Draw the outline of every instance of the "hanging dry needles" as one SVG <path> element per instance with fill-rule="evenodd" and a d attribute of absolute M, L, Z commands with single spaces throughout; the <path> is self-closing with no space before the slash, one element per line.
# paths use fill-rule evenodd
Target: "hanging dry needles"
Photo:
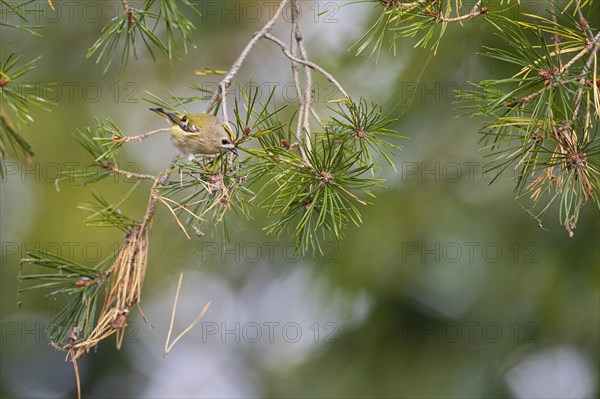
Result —
<path fill-rule="evenodd" d="M 132 307 L 139 305 L 147 264 L 148 245 L 151 232 L 157 198 L 155 187 L 166 184 L 166 174 L 155 179 L 147 209 L 143 219 L 126 237 L 125 242 L 118 254 L 114 263 L 110 269 L 110 284 L 96 326 L 89 337 L 83 340 L 74 340 L 62 348 L 70 351 L 73 360 L 86 353 L 100 342 L 116 332 L 117 349 L 121 347 L 127 322 L 127 317 Z"/>
<path fill-rule="evenodd" d="M 66 345 L 75 349 L 74 356 L 76 358 L 86 353 L 101 341 L 114 333 L 117 333 L 117 349 L 121 346 L 127 324 L 126 319 L 131 308 L 139 304 L 147 263 L 148 242 L 151 230 L 151 226 L 145 223 L 147 221 L 151 223 L 151 219 L 145 219 L 143 224 L 126 238 L 125 244 L 120 251 L 114 264 L 107 294 L 97 324 L 90 337 L 82 341 Z"/>

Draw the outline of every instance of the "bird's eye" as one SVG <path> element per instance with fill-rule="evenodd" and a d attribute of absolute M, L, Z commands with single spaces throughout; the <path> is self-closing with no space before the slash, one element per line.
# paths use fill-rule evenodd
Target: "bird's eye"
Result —
<path fill-rule="evenodd" d="M 187 127 L 188 127 L 189 122 L 186 116 L 185 115 L 181 117 L 181 121 L 184 128 Z"/>
<path fill-rule="evenodd" d="M 230 144 L 229 143 L 229 141 L 228 140 L 224 138 L 224 139 L 221 140 L 222 145 Z"/>

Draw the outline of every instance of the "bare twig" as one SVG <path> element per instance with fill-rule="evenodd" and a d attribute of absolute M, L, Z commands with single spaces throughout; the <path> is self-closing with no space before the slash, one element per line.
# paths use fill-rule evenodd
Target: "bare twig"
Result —
<path fill-rule="evenodd" d="M 335 85 L 337 89 L 341 92 L 344 97 L 349 97 L 348 93 L 347 93 L 335 78 L 321 67 L 315 63 L 298 58 L 293 56 L 290 51 L 287 45 L 279 39 L 267 33 L 263 36 L 267 39 L 279 45 L 284 53 L 289 59 L 298 63 L 306 66 L 320 73 L 328 80 Z"/>
<path fill-rule="evenodd" d="M 310 68 L 306 65 L 304 65 L 305 75 L 305 83 L 304 106 L 301 113 L 299 113 L 299 120 L 301 117 L 306 135 L 310 134 L 309 117 L 311 109 L 313 109 L 312 80 L 312 73 Z M 296 44 L 297 43 L 301 58 L 305 61 L 309 61 L 305 45 L 304 46 L 303 37 L 298 23 L 293 27 Z M 309 152 L 311 151 L 311 145 L 310 140 L 306 136 L 305 144 Z M 292 0 L 295 2 L 298 0 Z"/>
<path fill-rule="evenodd" d="M 560 72 L 563 73 L 569 69 L 575 62 L 586 54 L 597 44 L 597 40 L 596 39 L 592 39 L 587 45 L 585 45 L 583 49 L 570 60 L 561 68 Z"/>
<path fill-rule="evenodd" d="M 311 108 L 311 112 L 313 116 L 317 122 L 322 128 L 323 126 L 323 124 L 320 118 L 312 106 Z"/>
<path fill-rule="evenodd" d="M 589 45 L 591 45 L 590 50 L 590 54 L 587 60 L 585 65 L 582 70 L 580 81 L 580 86 L 577 92 L 575 104 L 576 104 L 574 112 L 571 121 L 569 122 L 570 126 L 573 126 L 579 112 L 580 107 L 582 102 L 584 85 L 586 80 L 586 76 L 596 56 L 596 53 L 598 49 L 600 40 L 600 32 L 590 41 Z"/>
<path fill-rule="evenodd" d="M 429 0 L 420 0 L 408 3 L 404 3 L 396 0 L 397 1 L 391 0 L 380 0 L 381 3 L 386 6 L 392 6 L 396 8 L 404 9 L 413 8 L 428 1 Z"/>
<path fill-rule="evenodd" d="M 125 12 L 125 13 L 129 14 L 131 11 L 130 4 L 129 6 L 128 0 L 121 0 L 122 5 Z"/>
<path fill-rule="evenodd" d="M 576 0 L 576 7 L 578 15 L 580 19 L 580 24 L 583 31 L 588 35 L 589 39 L 593 40 L 593 34 L 591 29 L 589 25 L 582 12 L 580 4 L 580 0 Z"/>
<path fill-rule="evenodd" d="M 126 176 L 127 178 L 139 180 L 152 180 L 156 178 L 154 175 L 136 173 L 120 169 L 116 166 L 113 164 L 111 164 L 106 167 L 106 169 L 113 173 L 120 174 Z"/>
<path fill-rule="evenodd" d="M 510 105 L 514 104 L 520 106 L 522 106 L 530 101 L 534 99 L 544 92 L 546 90 L 546 86 L 526 96 L 519 99 L 515 102 L 514 102 Z"/>
<path fill-rule="evenodd" d="M 223 117 L 223 121 L 226 126 L 229 126 L 229 121 L 227 109 L 227 103 L 226 92 L 229 85 L 222 81 L 219 85 L 219 89 L 221 93 L 225 93 L 225 94 L 221 96 L 221 101 Z"/>
<path fill-rule="evenodd" d="M 462 21 L 471 19 L 476 16 L 487 13 L 487 8 L 481 7 L 482 0 L 478 0 L 477 2 L 468 14 L 463 15 L 455 17 L 447 18 L 442 15 L 437 16 L 436 21 L 440 23 L 449 23 Z"/>
<path fill-rule="evenodd" d="M 168 132 L 171 130 L 168 128 L 163 128 L 155 130 L 140 135 L 132 136 L 119 137 L 117 136 L 113 137 L 114 142 L 122 142 L 126 143 L 131 142 L 138 142 L 143 140 L 150 136 L 159 133 Z"/>
<path fill-rule="evenodd" d="M 310 131 L 309 115 L 312 113 L 317 121 L 321 123 L 313 108 L 312 77 L 311 69 L 319 72 L 335 85 L 344 96 L 348 97 L 347 93 L 331 74 L 327 73 L 323 68 L 309 61 L 299 25 L 299 6 L 297 0 L 291 0 L 292 20 L 290 48 L 279 39 L 270 34 L 271 29 L 281 15 L 288 0 L 281 0 L 280 4 L 273 16 L 260 31 L 256 32 L 229 70 L 227 74 L 219 84 L 207 105 L 206 112 L 210 112 L 220 100 L 221 100 L 224 123 L 229 124 L 227 105 L 226 92 L 248 55 L 259 40 L 265 38 L 279 44 L 285 54 L 291 61 L 292 74 L 299 101 L 298 123 L 295 136 L 297 141 L 304 144 L 299 146 L 300 152 L 305 162 L 308 158 L 305 152 L 305 148 L 310 151 L 310 140 L 302 135 L 302 129 L 308 135 Z M 305 67 L 305 87 L 303 92 L 299 74 L 299 64 Z"/>
<path fill-rule="evenodd" d="M 229 70 L 227 74 L 219 84 L 218 87 L 209 101 L 206 108 L 206 112 L 209 113 L 220 99 L 225 106 L 224 98 L 226 95 L 226 91 L 252 49 L 261 38 L 268 34 L 281 15 L 284 8 L 288 0 L 281 0 L 280 4 L 273 16 L 265 25 L 262 29 L 255 34 L 245 47 Z M 228 125 L 227 113 L 224 106 L 224 122 Z"/>
<path fill-rule="evenodd" d="M 291 63 L 292 74 L 298 98 L 299 109 L 297 126 L 295 136 L 298 143 L 302 143 L 302 116 L 305 103 L 301 86 L 299 72 L 299 64 L 292 60 Z M 296 27 L 298 24 L 298 19 L 299 7 L 296 0 L 292 0 L 292 22 L 290 46 L 291 52 L 294 57 L 297 57 Z M 299 146 L 303 159 L 306 159 L 306 154 L 304 153 L 303 146 Z"/>
<path fill-rule="evenodd" d="M 128 25 L 131 26 L 135 24 L 136 22 L 135 16 L 133 15 L 133 11 L 130 6 L 128 2 L 128 0 L 121 0 L 121 2 L 123 6 L 124 11 L 127 17 Z M 132 52 L 132 56 L 136 59 L 137 59 L 137 55 L 135 39 L 135 32 L 132 32 L 131 36 L 132 48 L 131 46 Z"/>
<path fill-rule="evenodd" d="M 543 230 L 546 231 L 550 231 L 544 227 L 542 223 L 542 219 L 534 214 L 533 212 L 525 207 L 521 204 L 519 202 L 519 206 L 530 216 L 538 222 L 538 227 Z"/>

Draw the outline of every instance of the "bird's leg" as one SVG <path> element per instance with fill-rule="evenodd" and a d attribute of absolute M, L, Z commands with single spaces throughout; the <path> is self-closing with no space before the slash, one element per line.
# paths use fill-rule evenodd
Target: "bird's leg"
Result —
<path fill-rule="evenodd" d="M 191 158 L 187 158 L 191 160 L 189 161 L 192 162 L 198 166 L 201 167 L 203 167 L 204 164 L 203 163 L 204 158 L 199 159 L 192 154 L 190 154 Z"/>

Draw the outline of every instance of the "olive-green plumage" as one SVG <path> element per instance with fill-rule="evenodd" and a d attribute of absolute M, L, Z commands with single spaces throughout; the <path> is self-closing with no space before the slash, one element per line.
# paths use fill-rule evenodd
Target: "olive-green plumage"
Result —
<path fill-rule="evenodd" d="M 168 119 L 172 124 L 170 131 L 172 144 L 182 153 L 190 157 L 196 154 L 210 155 L 219 153 L 223 150 L 228 150 L 236 154 L 237 153 L 232 136 L 221 121 L 213 115 L 205 114 L 176 114 L 168 112 L 161 108 L 151 108 L 152 111 Z"/>

